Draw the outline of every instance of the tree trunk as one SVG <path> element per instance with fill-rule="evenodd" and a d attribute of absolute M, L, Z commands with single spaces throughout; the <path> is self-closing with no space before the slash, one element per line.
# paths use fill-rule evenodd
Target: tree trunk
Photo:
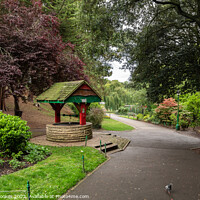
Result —
<path fill-rule="evenodd" d="M 0 87 L 0 110 L 3 110 L 3 89 L 4 88 Z"/>
<path fill-rule="evenodd" d="M 22 111 L 20 111 L 19 104 L 19 100 L 17 96 L 15 95 L 13 95 L 14 99 L 14 112 L 15 116 L 17 116 L 21 117 L 22 115 Z"/>
<path fill-rule="evenodd" d="M 6 111 L 5 100 L 5 96 L 4 95 L 5 91 L 5 87 L 0 87 L 0 110 L 5 111 Z"/>

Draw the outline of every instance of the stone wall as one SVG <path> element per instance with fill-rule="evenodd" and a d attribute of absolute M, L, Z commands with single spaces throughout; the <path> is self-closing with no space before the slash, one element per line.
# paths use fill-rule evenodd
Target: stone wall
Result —
<path fill-rule="evenodd" d="M 77 142 L 84 141 L 87 134 L 88 139 L 91 139 L 92 137 L 92 123 L 87 122 L 86 125 L 50 125 L 46 125 L 46 137 L 48 141 L 59 142 L 65 142 L 63 143 L 72 142 Z"/>

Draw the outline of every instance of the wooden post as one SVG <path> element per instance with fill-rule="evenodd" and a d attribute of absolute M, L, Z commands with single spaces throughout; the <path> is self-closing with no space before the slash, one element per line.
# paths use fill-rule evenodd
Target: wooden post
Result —
<path fill-rule="evenodd" d="M 80 125 L 85 125 L 86 123 L 86 112 L 90 104 L 91 103 L 83 103 L 77 104 L 79 103 L 74 103 L 74 104 L 78 110 L 79 111 L 80 119 Z M 83 107 L 84 109 L 84 114 L 82 113 L 83 111 Z"/>
<path fill-rule="evenodd" d="M 86 123 L 86 104 L 85 103 L 81 103 L 81 107 L 80 118 L 80 125 L 85 125 Z"/>
<path fill-rule="evenodd" d="M 55 104 L 55 123 L 60 123 L 60 104 Z"/>
<path fill-rule="evenodd" d="M 61 119 L 60 121 L 60 112 L 62 108 L 64 105 L 65 104 L 56 103 L 52 104 L 54 103 L 50 103 L 50 104 L 54 110 L 55 112 L 55 123 L 60 123 Z"/>

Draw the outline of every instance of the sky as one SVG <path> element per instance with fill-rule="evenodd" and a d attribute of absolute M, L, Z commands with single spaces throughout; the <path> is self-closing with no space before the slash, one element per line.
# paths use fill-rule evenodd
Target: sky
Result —
<path fill-rule="evenodd" d="M 113 73 L 111 77 L 108 77 L 109 80 L 118 80 L 119 82 L 123 82 L 128 81 L 128 80 L 130 76 L 130 71 L 128 70 L 124 71 L 126 70 L 119 69 L 122 64 L 121 64 L 118 62 L 113 62 L 111 63 L 113 67 Z"/>

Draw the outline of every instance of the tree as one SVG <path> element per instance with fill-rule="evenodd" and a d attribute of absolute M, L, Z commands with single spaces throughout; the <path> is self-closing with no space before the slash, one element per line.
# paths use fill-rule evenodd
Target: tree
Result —
<path fill-rule="evenodd" d="M 74 47 L 69 41 L 67 44 L 63 42 L 59 32 L 59 22 L 57 17 L 43 13 L 41 1 L 34 1 L 28 5 L 23 2 L 11 0 L 6 0 L 1 2 L 0 23 L 0 47 L 3 53 L 0 53 L 1 57 L 0 58 L 7 64 L 0 63 L 0 72 L 3 78 L 0 81 L 0 87 L 6 87 L 6 94 L 13 95 L 15 103 L 15 115 L 19 109 L 19 97 L 26 101 L 25 92 L 28 88 L 33 94 L 38 94 L 49 87 L 52 83 L 56 82 L 74 80 L 86 78 L 83 72 L 84 63 L 74 54 Z M 9 81 L 4 81 L 8 79 L 7 76 L 9 77 Z M 8 65 L 8 69 L 4 67 Z"/>
<path fill-rule="evenodd" d="M 198 74 L 200 73 L 199 60 L 200 36 L 199 32 L 200 28 L 200 2 L 196 0 L 133 0 L 127 1 L 123 0 L 115 1 L 114 0 L 108 1 L 99 0 L 97 1 L 90 1 L 90 8 L 85 11 L 93 14 L 93 13 L 106 7 L 107 12 L 107 16 L 111 21 L 110 25 L 120 36 L 120 42 L 116 40 L 112 37 L 112 46 L 116 47 L 116 52 L 121 52 L 115 56 L 117 60 L 117 55 L 120 55 L 119 59 L 124 56 L 127 62 L 124 67 L 132 71 L 132 79 L 135 86 L 146 87 L 149 99 L 161 102 L 164 98 L 174 94 L 177 89 L 181 89 L 182 93 L 192 91 L 199 90 L 200 82 Z M 104 41 L 104 37 L 101 37 L 102 41 Z"/>
<path fill-rule="evenodd" d="M 164 99 L 162 103 L 160 103 L 160 104 L 155 110 L 156 114 L 157 112 L 158 117 L 161 121 L 166 123 L 171 121 L 170 118 L 170 117 L 172 113 L 176 113 L 177 109 L 177 105 L 178 105 L 175 101 L 175 99 L 171 98 L 167 98 L 169 99 Z"/>
<path fill-rule="evenodd" d="M 144 28 L 138 36 L 136 40 L 134 49 L 129 50 L 130 55 L 133 55 L 133 60 L 137 60 L 137 64 L 133 73 L 132 78 L 135 83 L 147 87 L 147 90 L 149 98 L 154 101 L 162 101 L 163 97 L 168 97 L 174 94 L 177 89 L 181 89 L 182 93 L 198 90 L 200 81 L 198 74 L 199 74 L 199 41 L 198 27 L 184 18 L 183 16 L 177 16 L 176 11 L 170 9 L 170 7 L 163 6 L 158 8 L 159 10 L 159 15 L 151 23 L 148 27 Z"/>
<path fill-rule="evenodd" d="M 87 2 L 76 0 L 54 0 L 56 1 L 48 0 L 42 0 L 43 4 L 43 9 L 47 14 L 51 13 L 55 16 L 57 16 L 60 22 L 60 27 L 59 29 L 62 36 L 63 41 L 66 42 L 71 41 L 74 45 L 74 51 L 78 56 L 86 64 L 84 68 L 84 72 L 90 77 L 90 82 L 101 92 L 104 88 L 104 77 L 108 77 L 112 74 L 111 69 L 111 65 L 107 61 L 108 55 L 103 53 L 101 49 L 105 48 L 104 43 L 100 44 L 101 40 L 97 41 L 93 40 L 94 36 L 95 38 L 97 33 L 103 35 L 106 37 L 103 32 L 99 31 L 94 31 L 90 29 L 90 23 L 96 23 L 96 19 L 100 17 L 99 13 L 102 13 L 102 11 L 99 11 L 92 16 L 85 11 L 89 8 L 90 4 Z M 104 19 L 102 24 L 101 22 L 101 27 L 98 24 L 97 28 L 104 28 L 106 30 L 112 26 L 105 25 L 106 20 Z M 96 44 L 92 43 L 95 41 Z M 110 38 L 112 36 L 109 34 Z M 95 46 L 95 50 L 93 49 Z"/>
<path fill-rule="evenodd" d="M 110 81 L 107 80 L 107 82 L 105 85 L 104 98 L 106 109 L 116 111 L 114 110 L 118 110 L 121 106 L 130 105 L 136 105 L 137 102 L 138 107 L 144 106 L 147 105 L 146 91 L 144 89 L 142 90 L 133 90 L 133 88 L 129 88 L 127 87 L 127 83 L 120 83 L 120 82 L 116 80 Z"/>
<path fill-rule="evenodd" d="M 54 15 L 55 17 L 56 15 L 59 20 L 60 24 L 59 30 L 62 36 L 63 41 L 67 43 L 68 42 L 70 41 L 72 43 L 77 47 L 75 48 L 80 48 L 83 43 L 84 37 L 80 30 L 81 30 L 80 23 L 79 15 L 80 11 L 80 1 L 76 0 L 42 0 L 43 4 L 43 9 L 45 13 Z"/>
<path fill-rule="evenodd" d="M 13 77 L 20 77 L 21 75 L 21 73 L 18 67 L 18 66 L 15 65 L 14 62 L 13 58 L 7 53 L 9 52 L 5 52 L 1 49 L 0 57 L 0 61 L 1 65 L 0 70 L 0 78 L 1 76 L 0 83 L 0 110 L 6 110 L 5 105 L 6 91 L 8 87 L 8 86 L 15 85 L 15 81 L 14 81 Z"/>

